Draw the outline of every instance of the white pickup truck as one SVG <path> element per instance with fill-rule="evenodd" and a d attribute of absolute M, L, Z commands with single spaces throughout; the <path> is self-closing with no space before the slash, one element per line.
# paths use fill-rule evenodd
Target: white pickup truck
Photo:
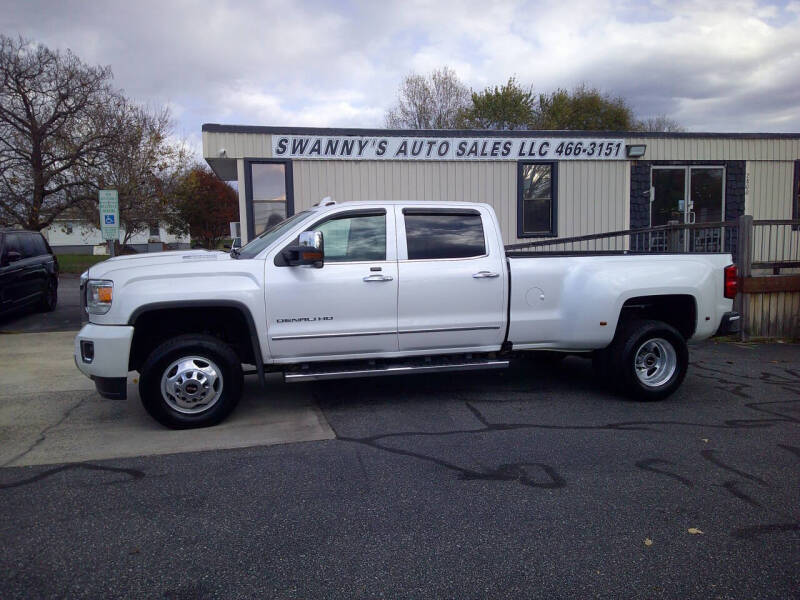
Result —
<path fill-rule="evenodd" d="M 75 363 L 105 397 L 125 398 L 128 372 L 140 372 L 139 393 L 146 410 L 162 424 L 178 429 L 214 425 L 231 413 L 240 398 L 245 365 L 263 381 L 265 372 L 283 372 L 286 382 L 452 370 L 505 368 L 513 351 L 545 351 L 549 357 L 576 353 L 591 358 L 629 393 L 643 399 L 660 399 L 672 393 L 682 382 L 688 366 L 687 341 L 704 339 L 730 326 L 739 316 L 731 310 L 737 279 L 729 254 L 530 256 L 505 252 L 497 219 L 491 207 L 482 203 L 383 202 L 325 203 L 292 216 L 234 252 L 182 251 L 112 258 L 94 266 L 81 277 L 82 295 L 89 321 L 75 337 Z"/>

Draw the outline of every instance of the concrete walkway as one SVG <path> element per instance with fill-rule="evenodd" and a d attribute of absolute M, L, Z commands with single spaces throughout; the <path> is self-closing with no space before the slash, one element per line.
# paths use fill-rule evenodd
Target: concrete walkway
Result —
<path fill-rule="evenodd" d="M 139 400 L 136 373 L 129 374 L 128 399 L 124 401 L 106 400 L 94 392 L 94 384 L 76 369 L 72 355 L 74 332 L 0 334 L 0 467 L 59 463 L 265 445 L 334 438 L 333 432 L 311 398 L 309 387 L 301 385 L 286 386 L 278 376 L 267 377 L 267 390 L 261 390 L 254 376 L 245 377 L 243 398 L 233 415 L 217 427 L 195 430 L 175 431 L 164 428 L 147 415 Z"/>

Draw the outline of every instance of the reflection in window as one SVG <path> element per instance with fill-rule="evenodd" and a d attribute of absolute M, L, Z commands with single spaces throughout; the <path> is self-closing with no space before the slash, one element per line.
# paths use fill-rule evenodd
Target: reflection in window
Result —
<path fill-rule="evenodd" d="M 486 255 L 484 235 L 480 213 L 468 213 L 466 214 L 404 214 L 407 241 L 408 259 L 424 259 L 464 258 Z"/>
<path fill-rule="evenodd" d="M 280 222 L 286 218 L 286 186 L 285 165 L 276 163 L 250 163 L 251 173 L 254 229 L 255 234 L 259 235 L 267 229 Z"/>
<path fill-rule="evenodd" d="M 523 235 L 556 235 L 553 213 L 553 202 L 554 198 L 552 164 L 521 164 L 521 208 L 520 212 L 522 221 L 520 230 Z"/>
<path fill-rule="evenodd" d="M 325 262 L 382 261 L 386 259 L 386 233 L 385 214 L 378 215 L 361 215 L 331 219 L 310 229 L 323 232 Z"/>
<path fill-rule="evenodd" d="M 800 219 L 800 160 L 796 160 L 794 164 L 794 200 L 792 216 L 793 219 Z M 797 226 L 793 226 L 793 228 Z"/>

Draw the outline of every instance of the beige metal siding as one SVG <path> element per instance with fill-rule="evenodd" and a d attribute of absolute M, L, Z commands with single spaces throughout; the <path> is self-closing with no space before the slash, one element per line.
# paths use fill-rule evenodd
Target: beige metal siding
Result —
<path fill-rule="evenodd" d="M 789 161 L 748 161 L 748 168 L 752 215 L 757 220 L 792 219 L 794 163 Z M 770 261 L 796 260 L 800 246 L 800 232 L 789 226 L 756 226 L 753 231 L 753 261 Z"/>
<path fill-rule="evenodd" d="M 294 160 L 293 164 L 295 211 L 304 210 L 328 195 L 338 201 L 392 200 L 464 201 L 488 203 L 493 206 L 498 217 L 506 244 L 522 241 L 517 238 L 517 163 L 513 161 L 454 162 L 390 161 L 308 161 Z M 575 161 L 560 163 L 558 169 L 558 221 L 559 237 L 625 228 L 628 220 L 629 170 L 627 161 Z"/>
<path fill-rule="evenodd" d="M 696 137 L 692 138 L 675 138 L 654 137 L 650 138 L 626 138 L 626 144 L 646 144 L 647 148 L 643 160 L 765 160 L 786 161 L 800 158 L 800 139 L 769 139 Z M 203 132 L 203 156 L 215 158 L 223 147 L 229 158 L 271 157 L 271 136 L 267 134 L 235 133 Z"/>
<path fill-rule="evenodd" d="M 220 150 L 225 149 L 227 158 L 271 158 L 271 136 L 267 134 L 217 133 L 219 132 L 203 132 L 203 156 L 214 158 L 219 156 Z"/>
<path fill-rule="evenodd" d="M 517 166 L 515 161 L 476 161 L 470 162 L 294 160 L 295 210 L 301 210 L 329 195 L 338 201 L 355 200 L 460 200 L 489 203 L 495 208 L 502 227 L 505 244 L 524 240 L 516 239 L 517 217 Z M 791 218 L 793 161 L 800 158 L 800 139 L 694 138 L 652 138 L 628 138 L 627 143 L 647 144 L 644 160 L 747 160 L 748 179 L 747 207 L 756 219 Z M 558 233 L 560 237 L 626 229 L 629 225 L 630 161 L 563 161 L 559 163 L 558 184 Z M 271 158 L 271 135 L 265 134 L 203 132 L 203 156 L 218 159 L 220 150 L 225 149 L 226 159 Z"/>
<path fill-rule="evenodd" d="M 586 234 L 619 230 L 627 228 L 629 221 L 630 167 L 628 161 L 563 161 L 558 165 L 558 205 L 559 237 L 577 236 Z"/>
<path fill-rule="evenodd" d="M 785 161 L 800 158 L 800 139 L 760 139 L 728 138 L 628 138 L 626 144 L 646 144 L 647 148 L 643 160 L 767 160 Z"/>
<path fill-rule="evenodd" d="M 755 219 L 792 219 L 792 214 L 794 165 L 793 161 L 760 161 L 748 161 L 748 172 L 750 176 L 749 191 L 751 196 L 752 214 Z"/>

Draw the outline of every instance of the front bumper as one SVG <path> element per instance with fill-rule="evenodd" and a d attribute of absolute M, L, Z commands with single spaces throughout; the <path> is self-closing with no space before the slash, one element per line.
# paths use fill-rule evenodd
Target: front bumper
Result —
<path fill-rule="evenodd" d="M 134 328 L 130 326 L 110 326 L 87 323 L 79 332 L 74 341 L 74 356 L 76 365 L 81 372 L 95 381 L 98 392 L 105 397 L 114 398 L 125 398 L 129 357 Z"/>
<path fill-rule="evenodd" d="M 735 312 L 726 312 L 722 318 L 719 327 L 714 335 L 714 337 L 734 334 L 740 331 L 741 318 L 739 313 Z"/>

